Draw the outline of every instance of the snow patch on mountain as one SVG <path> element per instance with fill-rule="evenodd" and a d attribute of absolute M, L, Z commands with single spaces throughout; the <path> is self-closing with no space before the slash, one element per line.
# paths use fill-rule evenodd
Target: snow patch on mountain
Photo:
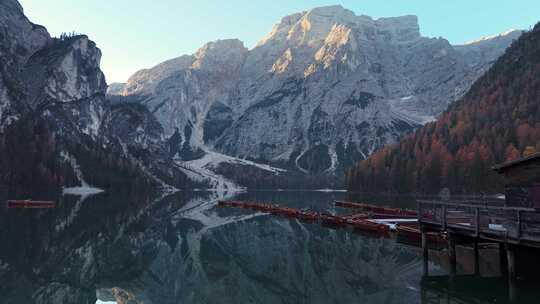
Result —
<path fill-rule="evenodd" d="M 82 201 L 87 197 L 93 195 L 104 192 L 105 191 L 96 187 L 92 186 L 86 182 L 83 176 L 83 173 L 75 157 L 64 151 L 61 153 L 61 157 L 66 161 L 69 162 L 74 171 L 75 174 L 81 185 L 76 187 L 65 187 L 63 190 L 63 194 L 74 195 L 82 196 L 81 201 Z"/>
<path fill-rule="evenodd" d="M 67 187 L 63 188 L 63 194 L 66 195 L 73 195 L 80 196 L 84 198 L 85 198 L 92 195 L 98 194 L 104 192 L 104 190 L 95 187 L 87 186 L 81 186 L 79 187 Z"/>
<path fill-rule="evenodd" d="M 215 155 L 211 153 L 206 153 L 203 157 L 195 160 L 185 162 L 180 160 L 177 161 L 177 165 L 191 178 L 196 181 L 205 182 L 210 186 L 207 188 L 219 193 L 226 193 L 232 191 L 242 191 L 245 189 L 232 181 L 212 171 L 212 170 L 219 162 L 219 158 Z"/>
<path fill-rule="evenodd" d="M 202 167 L 213 168 L 217 167 L 221 163 L 225 163 L 243 165 L 252 166 L 275 174 L 286 172 L 287 170 L 279 168 L 264 164 L 262 164 L 247 160 L 229 156 L 224 154 L 213 151 L 209 151 L 205 151 L 205 156 L 199 159 L 187 162 L 185 163 L 188 165 L 193 166 L 198 168 Z"/>
<path fill-rule="evenodd" d="M 413 125 L 422 125 L 436 120 L 436 116 L 432 115 L 427 115 L 422 111 L 417 109 L 415 106 L 411 107 L 409 102 L 413 102 L 415 97 L 413 96 L 406 96 L 401 98 L 393 100 L 389 100 L 392 117 L 396 120 L 400 121 L 404 121 Z"/>
<path fill-rule="evenodd" d="M 215 172 L 218 167 L 222 164 L 228 164 L 254 167 L 272 174 L 278 175 L 287 172 L 287 170 L 243 159 L 233 157 L 216 152 L 215 151 L 205 150 L 203 156 L 194 160 L 186 161 L 182 160 L 178 156 L 175 160 L 176 164 L 192 181 L 209 185 L 204 189 L 223 194 L 233 192 L 233 193 L 245 191 L 246 188 L 225 177 Z"/>
<path fill-rule="evenodd" d="M 523 31 L 516 29 L 511 29 L 502 33 L 494 35 L 481 37 L 481 38 L 465 42 L 463 45 L 471 45 L 475 44 L 505 37 L 514 35 L 517 33 L 521 34 L 520 33 Z"/>

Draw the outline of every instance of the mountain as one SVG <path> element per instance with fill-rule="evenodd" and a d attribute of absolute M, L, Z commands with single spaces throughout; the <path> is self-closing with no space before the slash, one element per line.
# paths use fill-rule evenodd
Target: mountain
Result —
<path fill-rule="evenodd" d="M 540 150 L 540 48 L 540 22 L 530 31 L 522 35 L 471 88 L 465 96 L 455 103 L 434 122 L 428 124 L 395 145 L 387 146 L 355 166 L 348 174 L 348 184 L 350 190 L 400 192 L 418 192 L 433 193 L 446 186 L 453 192 L 487 192 L 494 193 L 503 191 L 503 179 L 490 169 L 494 164 L 519 158 L 523 154 L 527 155 Z"/>
<path fill-rule="evenodd" d="M 178 158 L 187 161 L 201 155 L 198 151 L 212 151 L 238 158 L 272 164 L 312 175 L 330 174 L 343 171 L 355 162 L 368 156 L 375 150 L 435 118 L 455 100 L 461 97 L 521 32 L 514 31 L 465 45 L 453 46 L 444 38 L 429 38 L 421 36 L 417 16 L 373 19 L 367 16 L 357 16 L 339 5 L 318 8 L 284 17 L 253 49 L 247 49 L 239 39 L 220 40 L 206 44 L 193 55 L 184 55 L 136 73 L 127 81 L 122 94 L 144 105 L 157 117 L 167 138 L 175 137 L 179 142 Z"/>
<path fill-rule="evenodd" d="M 21 5 L 16 0 L 3 0 L 0 4 L 0 164 L 3 169 L 0 173 L 0 185 L 24 190 L 89 184 L 107 189 L 112 188 L 131 190 L 149 189 L 153 185 L 161 185 L 166 178 L 168 185 L 182 186 L 186 176 L 173 166 L 166 142 L 162 141 L 161 127 L 147 110 L 135 104 L 112 106 L 106 96 L 107 85 L 100 67 L 101 51 L 87 36 L 76 34 L 63 34 L 58 38 L 52 38 L 44 27 L 31 23 L 25 16 Z M 150 160 L 137 151 L 143 146 L 153 155 Z M 140 125 L 145 128 L 141 134 Z"/>
<path fill-rule="evenodd" d="M 107 91 L 107 95 L 119 95 L 124 91 L 126 83 L 112 83 L 108 85 Z"/>
<path fill-rule="evenodd" d="M 15 101 L 21 97 L 23 89 L 19 85 L 21 76 L 19 72 L 19 67 L 27 61 L 31 55 L 46 45 L 51 38 L 45 28 L 31 23 L 26 18 L 22 13 L 22 8 L 17 1 L 8 0 L 0 2 L 2 13 L 0 20 L 0 71 L 1 75 L 0 82 L 0 130 L 13 121 L 17 119 L 24 106 Z"/>
<path fill-rule="evenodd" d="M 0 184 L 25 188 L 93 185 L 103 188 L 120 188 L 129 181 L 133 190 L 156 185 L 164 189 L 198 187 L 209 187 L 227 190 L 238 188 L 242 185 L 252 187 L 322 187 L 329 185 L 333 173 L 342 171 L 356 160 L 364 158 L 376 149 L 430 120 L 470 86 L 520 32 L 516 31 L 455 47 L 445 40 L 421 37 L 416 16 L 374 19 L 357 15 L 339 6 L 323 7 L 285 17 L 257 46 L 249 50 L 237 39 L 220 40 L 208 43 L 192 55 L 181 56 L 134 74 L 127 82 L 108 85 L 100 68 L 101 51 L 86 35 L 72 34 L 52 38 L 45 28 L 29 22 L 17 0 L 5 0 L 0 3 L 0 163 L 6 170 L 0 172 Z"/>

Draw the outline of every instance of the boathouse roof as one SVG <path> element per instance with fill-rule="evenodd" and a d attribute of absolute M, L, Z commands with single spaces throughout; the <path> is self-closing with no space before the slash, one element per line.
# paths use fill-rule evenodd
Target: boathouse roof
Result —
<path fill-rule="evenodd" d="M 523 158 L 518 159 L 504 163 L 493 166 L 492 169 L 498 172 L 498 173 L 502 173 L 508 169 L 515 167 L 529 164 L 531 162 L 535 161 L 540 160 L 540 152 L 539 152 Z"/>

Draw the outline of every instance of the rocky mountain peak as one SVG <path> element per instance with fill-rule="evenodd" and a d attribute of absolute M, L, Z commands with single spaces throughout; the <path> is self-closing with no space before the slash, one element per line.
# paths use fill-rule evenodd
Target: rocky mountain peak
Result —
<path fill-rule="evenodd" d="M 189 68 L 195 60 L 194 55 L 185 55 L 168 60 L 149 69 L 143 69 L 138 71 L 129 78 L 125 87 L 122 95 L 140 94 L 145 95 L 151 94 L 159 83 L 176 72 Z"/>
<path fill-rule="evenodd" d="M 107 89 L 105 77 L 100 68 L 100 63 L 102 54 L 100 50 L 93 41 L 89 40 L 87 36 L 83 35 L 73 39 L 70 42 L 66 52 L 55 72 L 59 76 L 49 83 L 50 92 L 58 94 L 62 100 L 77 100 L 91 97 L 96 94 L 104 95 Z"/>
<path fill-rule="evenodd" d="M 27 62 L 24 69 L 24 78 L 33 80 L 27 82 L 27 88 L 30 95 L 30 99 L 33 104 L 42 103 L 41 99 L 47 97 L 62 102 L 69 102 L 91 97 L 95 95 L 104 95 L 107 89 L 104 75 L 100 69 L 101 52 L 94 42 L 90 40 L 84 35 L 78 35 L 73 37 L 68 37 L 59 39 L 55 38 L 48 42 L 47 46 L 35 53 Z"/>
<path fill-rule="evenodd" d="M 110 83 L 108 86 L 107 91 L 107 95 L 122 95 L 125 89 L 126 85 L 126 83 Z"/>
<path fill-rule="evenodd" d="M 319 41 L 324 40 L 332 28 L 336 24 L 348 24 L 354 21 L 356 17 L 353 12 L 345 9 L 339 5 L 331 6 L 320 7 L 287 16 L 281 19 L 280 23 L 276 24 L 268 35 L 259 42 L 258 46 L 263 45 L 269 41 L 288 41 L 297 44 L 307 44 Z"/>
<path fill-rule="evenodd" d="M 276 24 L 268 35 L 259 42 L 257 46 L 261 46 L 271 41 L 279 42 L 287 41 L 290 43 L 299 45 L 306 44 L 311 44 L 325 40 L 335 26 L 340 25 L 353 29 L 361 33 L 375 35 L 384 35 L 385 40 L 397 42 L 409 41 L 420 38 L 420 31 L 417 16 L 411 15 L 398 17 L 380 18 L 375 20 L 368 16 L 363 15 L 357 16 L 351 11 L 346 9 L 339 5 L 314 8 L 308 11 L 290 15 L 282 18 L 280 23 Z"/>
<path fill-rule="evenodd" d="M 24 11 L 23 8 L 17 0 L 3 0 L 2 3 L 5 7 L 13 10 L 18 11 L 19 11 L 22 15 Z"/>
<path fill-rule="evenodd" d="M 219 40 L 207 43 L 194 54 L 195 60 L 191 67 L 194 69 L 198 69 L 200 70 L 231 67 L 239 67 L 243 62 L 248 52 L 248 50 L 240 40 L 236 39 L 228 39 L 224 40 Z"/>
<path fill-rule="evenodd" d="M 468 56 L 444 39 L 432 39 L 421 36 L 417 17 L 412 15 L 376 19 L 362 15 L 358 16 L 340 6 L 329 6 L 316 8 L 284 17 L 256 47 L 248 51 L 239 40 L 225 40 L 208 43 L 192 56 L 192 65 L 176 74 L 156 73 L 160 70 L 175 70 L 169 62 L 169 69 L 153 68 L 146 72 L 140 72 L 135 76 L 148 75 L 138 79 L 130 78 L 126 88 L 154 87 L 149 94 L 140 93 L 135 95 L 145 95 L 142 101 L 161 123 L 167 137 L 176 134 L 180 156 L 184 158 L 184 151 L 213 150 L 232 156 L 285 164 L 304 172 L 319 173 L 340 171 L 359 159 L 364 158 L 378 148 L 440 114 L 448 105 L 467 91 L 471 84 L 502 53 L 512 40 L 501 40 L 496 44 L 487 44 L 472 56 Z"/>
<path fill-rule="evenodd" d="M 465 43 L 462 45 L 476 45 L 492 41 L 490 42 L 506 39 L 517 39 L 523 32 L 522 30 L 512 29 L 509 30 L 502 33 L 490 36 L 481 37 L 480 39 L 476 39 Z"/>
<path fill-rule="evenodd" d="M 143 69 L 138 71 L 129 78 L 122 91 L 122 95 L 149 95 L 153 93 L 159 83 L 172 76 L 176 73 L 184 70 L 193 69 L 202 71 L 216 69 L 227 71 L 238 68 L 243 62 L 248 52 L 248 50 L 240 40 L 236 39 L 226 39 L 209 42 L 199 49 L 192 55 L 184 55 L 161 63 L 149 69 Z"/>
<path fill-rule="evenodd" d="M 340 6 L 329 6 L 325 7 L 315 8 L 307 12 L 291 30 L 288 35 L 289 40 L 297 41 L 299 43 L 308 43 L 320 40 L 324 40 L 330 32 L 334 25 L 339 24 L 350 24 L 355 22 L 356 17 L 352 11 L 347 10 Z"/>
<path fill-rule="evenodd" d="M 25 93 L 21 82 L 21 68 L 35 52 L 44 47 L 51 39 L 49 34 L 46 29 L 30 22 L 23 14 L 23 10 L 18 1 L 12 0 L 4 0 L 0 2 L 0 132 L 8 125 L 17 120 L 27 104 L 20 101 L 24 98 Z"/>
<path fill-rule="evenodd" d="M 13 54 L 18 63 L 22 63 L 28 59 L 32 54 L 44 46 L 50 40 L 50 35 L 44 27 L 31 23 L 24 14 L 22 6 L 15 0 L 2 0 L 0 3 L 0 51 L 3 56 L 7 53 Z"/>
<path fill-rule="evenodd" d="M 300 12 L 302 13 L 297 13 L 283 17 L 279 23 L 275 24 L 269 34 L 258 42 L 257 47 L 265 44 L 271 40 L 286 40 L 289 32 L 294 25 L 304 16 L 305 12 Z"/>
<path fill-rule="evenodd" d="M 498 52 L 497 50 L 503 49 L 521 36 L 524 31 L 518 30 L 510 30 L 500 34 L 491 36 L 483 37 L 479 39 L 467 42 L 462 45 L 453 46 L 456 50 L 464 55 L 468 64 L 472 66 L 482 58 L 497 58 Z"/>

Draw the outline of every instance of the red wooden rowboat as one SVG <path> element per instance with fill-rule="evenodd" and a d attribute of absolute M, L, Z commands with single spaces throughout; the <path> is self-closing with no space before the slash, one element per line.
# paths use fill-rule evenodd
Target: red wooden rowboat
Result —
<path fill-rule="evenodd" d="M 357 203 L 342 201 L 335 201 L 335 205 L 339 207 L 352 209 L 356 209 L 364 211 L 372 212 L 379 215 L 392 216 L 397 216 L 400 218 L 413 218 L 417 217 L 417 212 L 412 210 L 406 210 L 395 208 L 382 207 L 368 204 L 361 203 Z"/>
<path fill-rule="evenodd" d="M 301 210 L 297 215 L 297 217 L 301 220 L 310 222 L 315 221 L 319 218 L 319 214 L 318 213 L 313 211 Z"/>
<path fill-rule="evenodd" d="M 390 230 L 389 226 L 383 224 L 375 223 L 368 221 L 364 219 L 354 219 L 356 220 L 351 220 L 347 222 L 350 225 L 356 230 L 359 230 L 368 232 L 379 233 L 383 235 L 389 235 L 390 231 Z"/>
<path fill-rule="evenodd" d="M 327 225 L 334 226 L 334 225 L 338 226 L 345 225 L 346 223 L 346 219 L 342 218 L 344 217 L 337 216 L 330 214 L 325 213 L 321 213 L 319 216 L 320 219 L 323 225 Z"/>
<path fill-rule="evenodd" d="M 391 213 L 387 208 L 365 205 L 361 207 L 368 206 L 369 211 L 365 212 L 346 215 L 335 215 L 327 213 L 320 213 L 313 211 L 288 207 L 284 207 L 267 203 L 248 202 L 236 201 L 219 201 L 217 206 L 226 207 L 232 207 L 248 209 L 266 212 L 279 216 L 299 219 L 304 221 L 311 222 L 320 221 L 324 226 L 339 227 L 351 226 L 356 230 L 386 236 L 390 236 L 390 229 L 387 224 L 373 222 L 366 220 L 374 217 L 387 219 L 389 218 L 398 217 L 394 208 Z M 377 213 L 373 210 L 381 210 L 386 213 Z M 357 204 L 354 209 L 358 209 Z"/>
<path fill-rule="evenodd" d="M 398 224 L 396 228 L 399 237 L 402 237 L 415 242 L 421 242 L 421 233 L 418 224 Z M 446 242 L 445 238 L 442 235 L 434 233 L 426 233 L 427 241 L 431 243 L 441 244 L 445 244 Z"/>
<path fill-rule="evenodd" d="M 15 208 L 36 209 L 41 209 L 54 208 L 55 206 L 55 202 L 51 201 L 43 201 L 21 200 L 8 200 L 6 203 L 7 208 L 11 208 L 9 209 Z"/>
<path fill-rule="evenodd" d="M 348 221 L 348 220 L 363 219 L 367 219 L 371 217 L 366 213 L 355 213 L 353 214 L 343 215 L 342 217 Z"/>

